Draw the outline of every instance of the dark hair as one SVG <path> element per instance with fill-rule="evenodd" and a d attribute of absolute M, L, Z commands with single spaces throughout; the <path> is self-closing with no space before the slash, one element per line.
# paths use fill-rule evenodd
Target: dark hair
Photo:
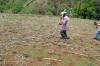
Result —
<path fill-rule="evenodd" d="M 97 22 L 94 22 L 94 25 L 97 25 Z"/>
<path fill-rule="evenodd" d="M 64 18 L 66 15 L 66 13 L 64 13 L 63 16 Z"/>

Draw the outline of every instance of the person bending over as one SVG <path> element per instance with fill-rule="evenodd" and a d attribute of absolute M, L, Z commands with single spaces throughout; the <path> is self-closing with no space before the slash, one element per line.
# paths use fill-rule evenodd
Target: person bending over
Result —
<path fill-rule="evenodd" d="M 64 39 L 65 40 L 70 38 L 67 36 L 67 32 L 69 28 L 69 21 L 70 23 L 69 18 L 70 17 L 66 16 L 66 12 L 61 12 L 61 16 L 59 25 L 62 25 L 62 29 L 61 29 L 60 33 L 62 37 L 62 39 Z"/>
<path fill-rule="evenodd" d="M 98 23 L 96 27 L 97 28 L 98 28 L 96 35 L 95 34 L 94 39 L 99 40 L 100 40 L 100 23 Z"/>

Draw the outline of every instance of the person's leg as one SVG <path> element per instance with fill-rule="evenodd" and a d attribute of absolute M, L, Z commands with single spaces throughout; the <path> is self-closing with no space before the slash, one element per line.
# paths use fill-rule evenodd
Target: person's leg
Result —
<path fill-rule="evenodd" d="M 68 37 L 67 32 L 68 31 L 65 31 L 65 35 L 66 39 L 70 39 L 70 37 Z"/>
<path fill-rule="evenodd" d="M 100 37 L 97 39 L 100 40 Z"/>
<path fill-rule="evenodd" d="M 100 40 L 100 31 L 98 31 L 98 35 L 97 39 Z"/>
<path fill-rule="evenodd" d="M 63 39 L 66 39 L 67 37 L 65 29 L 64 31 L 63 29 L 60 33 Z"/>
<path fill-rule="evenodd" d="M 64 39 L 67 39 L 67 34 L 65 29 L 64 32 Z"/>
<path fill-rule="evenodd" d="M 60 31 L 61 36 L 64 40 L 64 32 L 62 31 Z"/>
<path fill-rule="evenodd" d="M 98 31 L 95 36 L 94 39 L 98 39 L 100 32 L 100 31 Z"/>

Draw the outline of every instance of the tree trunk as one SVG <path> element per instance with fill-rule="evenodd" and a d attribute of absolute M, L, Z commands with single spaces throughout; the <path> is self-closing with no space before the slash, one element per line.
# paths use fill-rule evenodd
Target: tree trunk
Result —
<path fill-rule="evenodd" d="M 59 14 L 58 13 L 58 8 L 56 4 L 54 5 L 55 11 L 55 15 Z"/>
<path fill-rule="evenodd" d="M 80 14 L 81 2 L 81 0 L 80 1 L 78 11 L 78 16 Z"/>

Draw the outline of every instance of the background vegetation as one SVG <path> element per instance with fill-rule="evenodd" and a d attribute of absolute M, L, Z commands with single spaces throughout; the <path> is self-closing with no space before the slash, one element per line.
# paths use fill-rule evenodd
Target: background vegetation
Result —
<path fill-rule="evenodd" d="M 3 13 L 12 13 L 19 14 L 17 13 L 24 14 L 35 14 L 50 15 L 60 15 L 60 12 L 64 9 L 66 8 L 67 10 L 68 15 L 70 15 L 71 11 L 73 14 L 73 16 L 81 18 L 90 19 L 95 19 L 99 20 L 100 18 L 100 7 L 99 9 L 100 3 L 99 5 L 100 1 L 100 0 L 0 0 L 0 12 Z"/>

